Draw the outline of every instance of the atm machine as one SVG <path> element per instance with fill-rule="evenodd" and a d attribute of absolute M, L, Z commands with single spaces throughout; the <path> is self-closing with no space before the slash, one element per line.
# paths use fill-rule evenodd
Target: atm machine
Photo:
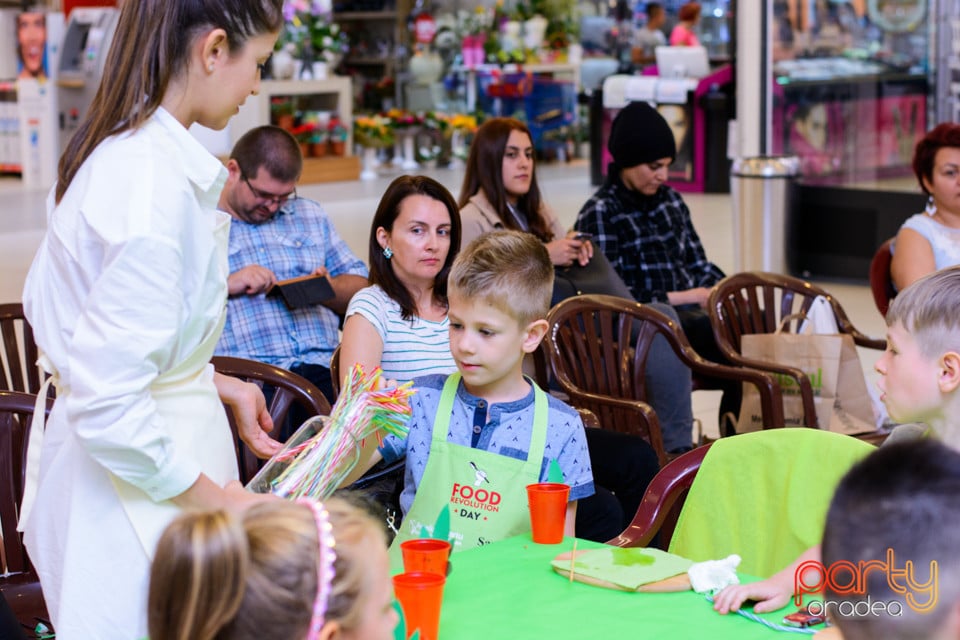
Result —
<path fill-rule="evenodd" d="M 117 25 L 119 10 L 112 7 L 78 7 L 71 10 L 62 45 L 57 83 L 61 153 L 84 117 L 97 91 L 103 72 L 105 61 Z"/>

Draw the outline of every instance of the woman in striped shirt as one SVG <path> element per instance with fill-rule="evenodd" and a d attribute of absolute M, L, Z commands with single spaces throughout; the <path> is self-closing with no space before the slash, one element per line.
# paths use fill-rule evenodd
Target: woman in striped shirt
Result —
<path fill-rule="evenodd" d="M 341 372 L 347 372 L 354 363 L 361 363 L 366 371 L 380 365 L 386 378 L 403 382 L 422 375 L 452 372 L 456 367 L 449 349 L 446 285 L 449 269 L 460 247 L 461 227 L 458 208 L 451 194 L 435 180 L 424 176 L 401 176 L 394 180 L 383 195 L 372 223 L 369 244 L 370 286 L 356 293 L 347 308 L 340 353 Z"/>

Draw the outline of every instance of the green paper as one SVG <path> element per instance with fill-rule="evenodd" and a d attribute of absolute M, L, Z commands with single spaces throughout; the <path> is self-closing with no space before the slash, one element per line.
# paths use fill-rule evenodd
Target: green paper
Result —
<path fill-rule="evenodd" d="M 574 573 L 607 581 L 629 590 L 635 590 L 641 586 L 686 573 L 693 561 L 653 548 L 625 548 L 610 547 L 601 549 L 579 552 L 574 563 Z M 553 560 L 551 565 L 567 572 L 570 568 L 570 560 Z"/>
<path fill-rule="evenodd" d="M 447 504 L 442 507 L 435 523 L 433 530 L 433 538 L 445 541 L 449 540 L 450 524 L 450 517 L 449 505 Z"/>
<path fill-rule="evenodd" d="M 549 464 L 548 473 L 548 482 L 555 483 L 564 483 L 564 475 L 556 459 L 551 459 Z"/>

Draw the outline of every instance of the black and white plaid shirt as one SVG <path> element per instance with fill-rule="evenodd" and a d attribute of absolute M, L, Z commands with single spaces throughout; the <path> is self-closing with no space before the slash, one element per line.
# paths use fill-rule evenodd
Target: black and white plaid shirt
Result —
<path fill-rule="evenodd" d="M 678 192 L 663 184 L 654 196 L 648 196 L 628 189 L 619 179 L 619 170 L 612 166 L 606 183 L 588 200 L 579 212 L 575 226 L 576 230 L 592 233 L 594 243 L 606 256 L 640 302 L 668 302 L 667 293 L 711 286 L 724 277 L 724 273 L 707 258 L 691 220 L 689 211 Z"/>

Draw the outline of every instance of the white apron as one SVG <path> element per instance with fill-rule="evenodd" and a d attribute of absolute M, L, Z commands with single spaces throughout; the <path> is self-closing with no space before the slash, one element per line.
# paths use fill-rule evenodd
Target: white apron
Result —
<path fill-rule="evenodd" d="M 115 638 L 128 640 L 146 635 L 146 600 L 150 563 L 161 532 L 180 511 L 171 501 L 156 502 L 141 490 L 113 475 L 88 456 L 68 428 L 61 440 L 42 448 L 43 430 L 38 411 L 31 429 L 26 482 L 21 518 L 28 550 L 38 571 L 58 640 L 77 638 Z M 228 420 L 213 381 L 211 358 L 225 321 L 224 294 L 209 302 L 221 308 L 219 321 L 207 329 L 199 345 L 179 364 L 159 376 L 150 388 L 158 412 L 164 419 L 175 447 L 196 453 L 204 474 L 220 486 L 239 476 Z M 226 269 L 229 218 L 215 227 L 217 261 Z M 70 393 L 69 388 L 57 386 L 58 399 Z M 41 364 L 52 370 L 51 363 L 42 355 Z M 55 403 L 50 420 L 54 421 L 57 408 Z M 39 483 L 39 467 L 46 466 Z M 51 373 L 51 380 L 57 384 L 56 372 Z"/>

